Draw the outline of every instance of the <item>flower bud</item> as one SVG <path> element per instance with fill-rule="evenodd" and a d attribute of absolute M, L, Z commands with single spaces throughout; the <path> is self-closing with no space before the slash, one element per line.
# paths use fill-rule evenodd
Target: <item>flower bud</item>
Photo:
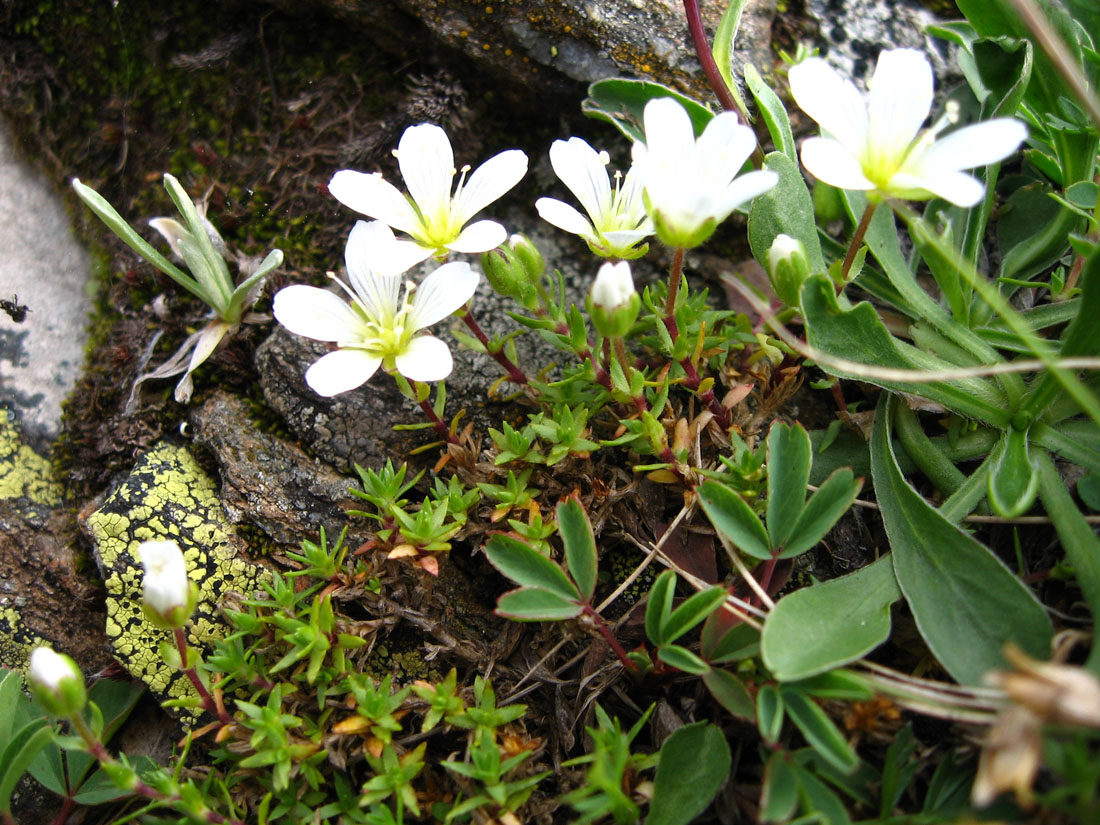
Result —
<path fill-rule="evenodd" d="M 186 564 L 182 553 L 176 541 L 147 541 L 139 546 L 139 555 L 145 570 L 143 592 L 145 614 L 155 625 L 163 629 L 183 628 L 194 609 L 197 599 L 196 589 L 188 578 Z"/>
<path fill-rule="evenodd" d="M 768 252 L 767 268 L 770 281 L 776 294 L 787 306 L 799 307 L 799 294 L 802 283 L 810 275 L 810 265 L 805 247 L 801 241 L 785 234 L 779 234 L 774 240 Z"/>
<path fill-rule="evenodd" d="M 31 653 L 28 674 L 29 686 L 43 708 L 52 715 L 72 718 L 81 712 L 86 702 L 86 693 L 84 679 L 80 669 L 70 657 L 56 652 L 48 647 L 38 647 Z"/>
<path fill-rule="evenodd" d="M 630 267 L 626 260 L 615 263 L 604 263 L 599 270 L 587 300 L 587 309 L 597 330 L 606 338 L 616 338 L 625 336 L 636 320 L 641 307 L 641 300 L 634 288 Z"/>
<path fill-rule="evenodd" d="M 545 270 L 545 265 L 540 252 L 529 239 L 524 236 L 516 234 L 511 236 L 508 242 L 483 254 L 481 264 L 487 279 L 498 293 L 512 298 L 530 310 L 535 309 L 538 305 L 538 298 L 535 286 L 540 280 Z"/>

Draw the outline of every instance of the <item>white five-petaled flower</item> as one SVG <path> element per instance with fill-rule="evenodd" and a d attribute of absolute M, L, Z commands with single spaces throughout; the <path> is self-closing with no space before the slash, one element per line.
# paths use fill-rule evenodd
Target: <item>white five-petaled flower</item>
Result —
<path fill-rule="evenodd" d="M 183 553 L 176 541 L 144 541 L 139 547 L 139 556 L 144 569 L 143 586 L 143 599 L 145 607 L 167 626 L 183 627 L 193 610 L 191 586 Z"/>
<path fill-rule="evenodd" d="M 541 217 L 558 228 L 583 237 L 595 254 L 612 258 L 631 259 L 643 256 L 648 249 L 647 244 L 637 245 L 656 230 L 646 213 L 637 167 L 632 167 L 623 180 L 617 172 L 613 189 L 606 168 L 609 158 L 605 152 L 596 152 L 584 139 L 573 137 L 568 140 L 555 140 L 549 153 L 555 173 L 577 198 L 587 213 L 587 218 L 572 206 L 554 198 L 539 198 L 535 205 Z"/>
<path fill-rule="evenodd" d="M 452 262 L 437 268 L 414 290 L 410 282 L 401 297 L 402 274 L 416 254 L 396 239 L 385 223 L 358 221 L 351 232 L 344 254 L 350 286 L 333 277 L 352 299 L 350 305 L 331 291 L 298 284 L 283 289 L 274 297 L 273 314 L 289 331 L 312 339 L 336 343 L 338 348 L 315 362 L 306 373 L 306 382 L 320 395 L 331 396 L 357 388 L 383 366 L 416 381 L 438 381 L 449 375 L 454 365 L 450 351 L 442 339 L 416 333 L 451 315 L 473 296 L 480 277 L 466 262 Z"/>
<path fill-rule="evenodd" d="M 791 93 L 800 107 L 815 120 L 830 137 L 811 137 L 802 144 L 801 156 L 804 167 L 817 178 L 840 189 L 869 191 L 872 198 L 893 197 L 923 201 L 936 195 L 964 208 L 976 204 L 984 194 L 983 184 L 963 170 L 995 163 L 1016 151 L 1027 135 L 1025 124 L 1010 118 L 1000 118 L 961 128 L 938 140 L 937 135 L 953 121 L 952 112 L 921 133 L 933 101 L 933 73 L 926 56 L 916 50 L 898 49 L 881 52 L 866 97 L 821 58 L 809 58 L 789 70 Z"/>
<path fill-rule="evenodd" d="M 350 170 L 337 171 L 329 183 L 329 192 L 348 207 L 408 234 L 413 241 L 400 241 L 419 250 L 420 261 L 432 256 L 443 257 L 450 251 L 462 253 L 482 253 L 499 246 L 508 237 L 505 228 L 497 222 L 485 220 L 466 225 L 473 216 L 515 186 L 527 172 L 528 158 L 521 150 L 509 150 L 494 156 L 467 177 L 470 167 L 464 167 L 458 184 L 452 195 L 452 180 L 456 174 L 451 144 L 444 130 L 426 122 L 406 129 L 396 152 L 400 170 L 409 192 L 408 197 L 378 174 L 367 174 Z"/>
<path fill-rule="evenodd" d="M 772 188 L 779 178 L 773 171 L 755 171 L 737 176 L 757 144 L 751 128 L 739 123 L 736 114 L 724 111 L 711 119 L 697 140 L 690 119 L 682 106 L 672 98 L 658 98 L 647 103 L 644 111 L 645 143 L 636 142 L 633 148 L 634 162 L 640 173 L 646 207 L 661 240 L 672 247 L 690 248 L 702 244 L 737 207 Z"/>

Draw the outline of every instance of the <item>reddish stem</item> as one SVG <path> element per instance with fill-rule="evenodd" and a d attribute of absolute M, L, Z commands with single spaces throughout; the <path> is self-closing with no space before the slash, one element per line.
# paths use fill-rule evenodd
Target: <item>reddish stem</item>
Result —
<path fill-rule="evenodd" d="M 627 653 L 601 616 L 590 605 L 585 604 L 583 608 L 584 615 L 588 616 L 592 621 L 594 626 L 600 633 L 619 659 L 625 669 L 635 673 L 638 669 L 636 664 L 628 658 Z"/>
<path fill-rule="evenodd" d="M 865 235 L 875 211 L 876 207 L 875 203 L 869 201 L 852 238 L 844 259 L 842 266 L 840 283 L 837 288 L 838 293 L 846 282 L 858 250 L 862 244 Z"/>
<path fill-rule="evenodd" d="M 523 371 L 503 353 L 501 349 L 493 347 L 487 336 L 477 323 L 472 314 L 472 310 L 468 306 L 462 315 L 462 319 L 470 331 L 485 348 L 488 353 L 505 369 L 509 376 L 509 380 L 522 385 L 528 384 L 529 380 Z"/>
<path fill-rule="evenodd" d="M 422 410 L 428 418 L 436 432 L 449 443 L 454 444 L 459 444 L 460 440 L 450 430 L 445 421 L 438 416 L 429 402 L 426 399 L 418 402 Z"/>
<path fill-rule="evenodd" d="M 217 718 L 224 725 L 232 724 L 233 720 L 224 709 L 220 707 L 203 683 L 195 668 L 189 665 L 187 643 L 183 628 L 173 628 L 174 636 L 181 659 L 183 672 L 191 682 L 199 696 L 206 711 Z"/>
<path fill-rule="evenodd" d="M 737 111 L 736 102 L 719 71 L 705 32 L 698 0 L 684 0 L 685 15 L 695 51 L 708 83 L 718 98 L 725 111 Z"/>

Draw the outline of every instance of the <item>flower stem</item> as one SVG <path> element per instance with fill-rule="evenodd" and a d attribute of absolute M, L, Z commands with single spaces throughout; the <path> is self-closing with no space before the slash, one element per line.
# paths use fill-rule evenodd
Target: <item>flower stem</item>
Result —
<path fill-rule="evenodd" d="M 841 290 L 846 282 L 858 250 L 861 246 L 877 205 L 869 201 L 852 238 L 842 265 L 840 282 L 837 292 Z"/>
<path fill-rule="evenodd" d="M 736 100 L 727 86 L 718 68 L 705 32 L 698 0 L 684 0 L 685 15 L 695 51 L 710 86 L 718 98 L 725 111 L 738 111 L 744 123 L 748 122 L 747 114 L 739 108 Z"/>
<path fill-rule="evenodd" d="M 454 444 L 460 443 L 458 437 L 451 433 L 450 429 L 444 420 L 437 415 L 434 409 L 428 401 L 425 399 L 417 402 L 422 410 L 431 422 L 433 427 L 437 433 L 449 443 Z"/>
<path fill-rule="evenodd" d="M 510 380 L 518 384 L 527 385 L 530 381 L 523 371 L 504 353 L 500 347 L 494 347 L 475 319 L 468 304 L 461 317 L 463 321 L 471 332 L 484 347 L 489 354 L 507 371 Z"/>
<path fill-rule="evenodd" d="M 665 316 L 663 320 L 671 338 L 674 344 L 678 335 L 678 330 L 674 315 L 679 286 L 682 276 L 683 262 L 685 250 L 681 247 L 674 251 L 673 260 L 670 269 L 668 287 L 665 305 Z"/>
<path fill-rule="evenodd" d="M 213 716 L 217 717 L 221 724 L 228 725 L 233 723 L 232 719 L 224 708 L 218 704 L 203 683 L 195 667 L 189 664 L 188 648 L 185 634 L 183 628 L 174 628 L 173 631 L 176 644 L 181 657 L 182 670 L 195 688 L 202 702 L 203 708 Z"/>

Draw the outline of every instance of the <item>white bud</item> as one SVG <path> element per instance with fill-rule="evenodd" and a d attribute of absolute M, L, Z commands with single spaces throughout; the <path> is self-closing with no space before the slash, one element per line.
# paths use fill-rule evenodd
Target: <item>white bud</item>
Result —
<path fill-rule="evenodd" d="M 31 653 L 28 674 L 28 682 L 32 691 L 46 711 L 53 715 L 70 717 L 79 713 L 83 708 L 86 701 L 85 685 L 82 673 L 74 661 L 66 655 L 59 654 L 49 647 L 38 647 Z"/>
<path fill-rule="evenodd" d="M 786 234 L 779 234 L 775 238 L 768 252 L 768 268 L 773 274 L 781 261 L 799 255 L 804 257 L 806 253 L 805 246 L 798 240 Z"/>
<path fill-rule="evenodd" d="M 183 626 L 192 611 L 191 583 L 188 577 L 186 564 L 181 550 L 175 541 L 147 541 L 139 546 L 139 555 L 145 571 L 143 589 L 145 607 L 173 627 Z"/>
<path fill-rule="evenodd" d="M 591 290 L 591 297 L 594 305 L 609 311 L 617 308 L 627 303 L 635 291 L 629 263 L 625 261 L 614 263 L 604 263 L 599 270 Z"/>

